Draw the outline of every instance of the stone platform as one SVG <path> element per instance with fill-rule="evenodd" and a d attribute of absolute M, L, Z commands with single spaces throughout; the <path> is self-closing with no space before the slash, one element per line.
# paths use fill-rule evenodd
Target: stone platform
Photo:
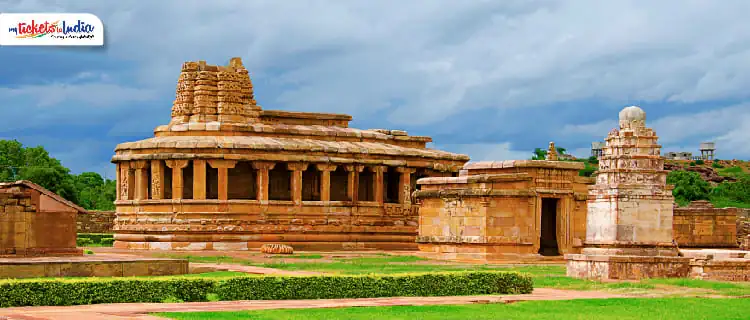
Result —
<path fill-rule="evenodd" d="M 690 265 L 691 259 L 684 257 L 662 256 L 641 256 L 607 255 L 569 254 L 564 256 L 567 261 L 567 276 L 578 278 L 600 280 L 604 281 L 613 280 L 638 280 L 646 278 L 685 277 L 690 276 Z"/>
<path fill-rule="evenodd" d="M 116 277 L 139 276 L 158 276 L 179 275 L 189 273 L 188 260 L 136 257 L 126 257 L 111 255 L 95 255 L 93 256 L 65 257 L 12 258 L 0 258 L 0 279 L 7 278 L 69 277 Z"/>

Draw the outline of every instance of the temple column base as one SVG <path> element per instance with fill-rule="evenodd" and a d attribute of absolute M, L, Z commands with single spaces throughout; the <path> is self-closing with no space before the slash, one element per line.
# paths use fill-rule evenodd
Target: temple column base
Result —
<path fill-rule="evenodd" d="M 566 254 L 565 258 L 567 266 L 567 276 L 576 278 L 605 281 L 610 280 L 638 280 L 646 278 L 683 278 L 689 276 L 691 269 L 690 264 L 691 258 L 675 256 L 654 256 L 632 255 L 608 255 L 586 254 Z"/>

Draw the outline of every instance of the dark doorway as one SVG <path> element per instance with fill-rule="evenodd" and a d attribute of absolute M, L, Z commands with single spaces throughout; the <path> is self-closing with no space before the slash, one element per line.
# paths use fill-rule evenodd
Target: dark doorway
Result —
<path fill-rule="evenodd" d="M 559 255 L 557 239 L 557 209 L 558 199 L 550 198 L 543 198 L 542 201 L 541 220 L 540 243 L 539 255 L 547 256 L 555 256 Z"/>

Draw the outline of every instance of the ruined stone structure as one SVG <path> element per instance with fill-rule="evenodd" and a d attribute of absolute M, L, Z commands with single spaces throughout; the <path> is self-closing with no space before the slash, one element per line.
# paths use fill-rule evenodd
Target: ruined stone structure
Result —
<path fill-rule="evenodd" d="M 709 201 L 695 201 L 686 207 L 674 207 L 673 228 L 673 236 L 680 248 L 693 247 L 697 247 L 706 248 L 710 247 L 733 248 L 738 247 L 738 216 L 747 209 L 733 208 L 715 208 Z"/>
<path fill-rule="evenodd" d="M 613 129 L 607 137 L 603 155 L 599 161 L 599 168 L 595 185 L 590 187 L 589 192 L 585 247 L 580 254 L 567 255 L 568 275 L 581 278 L 610 279 L 636 279 L 647 277 L 687 276 L 689 272 L 689 259 L 680 257 L 673 242 L 673 207 L 672 186 L 666 184 L 667 173 L 664 169 L 664 160 L 660 155 L 660 147 L 656 133 L 645 125 L 646 115 L 642 109 L 634 106 L 623 109 L 619 115 L 619 130 Z"/>
<path fill-rule="evenodd" d="M 114 211 L 89 211 L 85 213 L 81 213 L 77 215 L 77 233 L 113 233 L 114 220 L 116 216 Z"/>
<path fill-rule="evenodd" d="M 14 258 L 18 257 L 51 256 L 81 255 L 82 251 L 76 248 L 76 214 L 85 210 L 40 186 L 28 181 L 18 181 L 10 183 L 0 183 L 0 257 Z"/>
<path fill-rule="evenodd" d="M 117 145 L 112 161 L 117 164 L 117 192 L 115 230 L 115 247 L 137 249 L 243 250 L 260 247 L 263 243 L 284 243 L 299 250 L 322 249 L 414 249 L 417 226 L 417 206 L 412 203 L 410 196 L 417 178 L 428 176 L 454 176 L 467 160 L 468 156 L 425 148 L 430 137 L 408 135 L 400 130 L 360 130 L 347 127 L 352 117 L 346 115 L 262 110 L 255 100 L 250 76 L 239 58 L 232 58 L 228 66 L 208 66 L 204 61 L 184 63 L 179 79 L 170 123 L 156 128 L 154 138 Z"/>
<path fill-rule="evenodd" d="M 542 255 L 556 256 L 560 254 L 580 252 L 585 233 L 587 185 L 593 184 L 593 179 L 578 176 L 578 171 L 584 168 L 584 163 L 547 160 L 517 160 L 515 161 L 479 162 L 466 164 L 459 177 L 422 178 L 417 182 L 422 188 L 414 194 L 420 203 L 419 216 L 419 235 L 417 239 L 421 251 L 435 254 L 438 258 L 451 259 L 481 260 L 538 258 Z M 554 158 L 556 153 L 552 143 L 548 157 Z"/>

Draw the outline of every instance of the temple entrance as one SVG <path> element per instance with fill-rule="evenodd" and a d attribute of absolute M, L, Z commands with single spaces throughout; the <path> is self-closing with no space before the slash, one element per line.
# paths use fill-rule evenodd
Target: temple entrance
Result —
<path fill-rule="evenodd" d="M 540 237 L 540 247 L 538 253 L 544 256 L 555 256 L 559 255 L 557 239 L 557 209 L 558 199 L 554 198 L 543 198 L 542 201 Z"/>

